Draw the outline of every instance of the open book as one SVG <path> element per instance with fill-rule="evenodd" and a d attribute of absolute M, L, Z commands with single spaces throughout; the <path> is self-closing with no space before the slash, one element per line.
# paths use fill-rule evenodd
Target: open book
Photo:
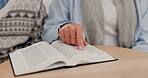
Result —
<path fill-rule="evenodd" d="M 53 69 L 61 67 L 70 66 L 75 66 L 83 64 L 93 63 L 100 62 L 110 61 L 117 60 L 108 54 L 90 45 L 86 46 L 83 50 L 84 51 L 79 51 L 76 46 L 68 45 L 61 41 L 56 41 L 51 44 L 51 45 L 46 42 L 42 41 L 25 48 L 17 50 L 14 52 L 9 54 L 11 62 L 13 69 L 15 77 L 16 76 L 32 73 L 41 71 L 46 70 Z"/>

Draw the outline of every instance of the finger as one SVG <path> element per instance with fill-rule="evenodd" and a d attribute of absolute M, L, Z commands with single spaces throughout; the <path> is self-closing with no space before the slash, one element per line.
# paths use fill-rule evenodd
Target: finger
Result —
<path fill-rule="evenodd" d="M 82 26 L 78 25 L 76 27 L 76 35 L 77 39 L 76 37 L 77 41 L 78 50 L 83 50 L 84 44 L 83 40 L 84 42 L 82 32 Z"/>
<path fill-rule="evenodd" d="M 60 38 L 65 42 L 64 34 L 63 30 L 60 30 L 59 33 Z"/>
<path fill-rule="evenodd" d="M 71 44 L 71 39 L 70 41 L 71 38 L 70 37 L 69 28 L 67 27 L 63 29 L 64 33 L 64 37 L 65 41 L 67 44 Z"/>
<path fill-rule="evenodd" d="M 73 26 L 69 26 L 69 31 L 71 40 L 70 38 L 71 42 L 72 45 L 77 45 L 76 42 L 77 44 L 76 39 L 76 30 L 74 29 L 76 29 L 74 25 Z"/>

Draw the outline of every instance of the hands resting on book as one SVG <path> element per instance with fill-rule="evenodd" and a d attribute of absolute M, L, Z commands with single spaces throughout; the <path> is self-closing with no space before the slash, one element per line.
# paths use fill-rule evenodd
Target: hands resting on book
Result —
<path fill-rule="evenodd" d="M 83 29 L 81 25 L 73 23 L 68 23 L 64 25 L 59 31 L 59 35 L 61 38 L 65 43 L 78 46 L 78 50 L 83 50 L 84 47 L 87 46 L 88 43 L 84 40 L 82 32 L 83 32 Z"/>

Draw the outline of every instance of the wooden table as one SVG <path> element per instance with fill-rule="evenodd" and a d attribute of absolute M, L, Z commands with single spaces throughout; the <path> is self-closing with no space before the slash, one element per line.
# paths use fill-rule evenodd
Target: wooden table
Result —
<path fill-rule="evenodd" d="M 27 75 L 16 77 L 19 78 L 148 78 L 148 53 L 146 53 L 138 51 L 122 48 L 115 47 L 103 46 L 98 46 L 96 47 L 104 51 L 105 51 L 114 57 L 118 58 L 119 59 L 118 61 L 102 63 L 89 65 L 82 66 L 71 68 L 60 69 L 56 70 L 43 72 L 34 74 Z M 9 62 L 9 61 L 6 62 L 0 65 L 0 78 L 15 78 L 12 71 L 11 66 Z"/>

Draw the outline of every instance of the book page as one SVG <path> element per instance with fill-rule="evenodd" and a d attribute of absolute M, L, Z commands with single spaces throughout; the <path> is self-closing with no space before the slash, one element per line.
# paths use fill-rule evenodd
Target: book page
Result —
<path fill-rule="evenodd" d="M 68 45 L 62 41 L 56 41 L 51 45 L 53 46 L 66 56 L 73 61 L 74 64 L 74 62 L 78 64 L 83 64 L 87 63 L 96 62 L 110 60 L 115 59 L 113 57 L 106 53 L 90 45 L 83 47 L 85 48 L 81 51 L 77 49 L 77 46 Z"/>
<path fill-rule="evenodd" d="M 78 50 L 77 47 L 78 46 L 68 45 L 62 41 L 56 41 L 51 45 L 53 46 L 66 56 L 69 58 L 71 58 L 75 55 L 80 54 L 104 54 L 100 51 L 96 50 L 93 49 L 95 48 L 89 47 L 90 45 L 85 47 L 82 51 Z"/>
<path fill-rule="evenodd" d="M 65 44 L 63 41 L 56 41 L 51 44 L 53 46 L 67 57 L 70 59 L 75 55 L 79 53 L 80 51 L 79 52 L 76 48 L 78 47 L 74 46 Z"/>
<path fill-rule="evenodd" d="M 55 59 L 59 57 L 62 57 L 67 58 L 65 56 L 56 49 L 47 43 L 45 42 L 40 42 L 38 43 L 37 43 L 26 48 L 20 50 L 21 53 L 25 62 L 26 62 L 27 66 L 31 68 L 34 67 L 42 65 L 46 62 L 48 62 L 50 59 L 50 61 Z"/>
<path fill-rule="evenodd" d="M 13 53 L 10 54 L 10 55 L 12 62 L 13 67 L 16 75 L 18 75 L 28 73 L 34 72 L 46 69 L 49 68 L 47 69 L 53 68 L 64 66 L 66 65 L 66 62 L 68 58 L 63 55 L 63 54 L 53 47 L 46 42 L 40 42 L 36 43 L 28 47 L 21 49 L 18 50 Z"/>

